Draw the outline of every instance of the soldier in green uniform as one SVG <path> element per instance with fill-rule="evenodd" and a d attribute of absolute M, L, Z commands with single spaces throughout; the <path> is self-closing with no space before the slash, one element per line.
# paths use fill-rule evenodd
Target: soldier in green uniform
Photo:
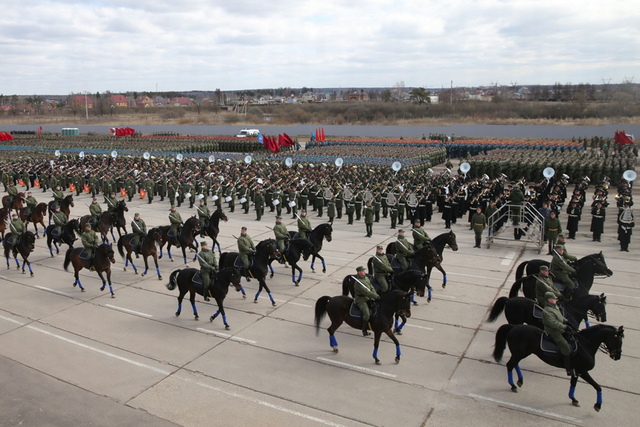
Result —
<path fill-rule="evenodd" d="M 289 235 L 288 231 L 286 227 L 282 222 L 282 217 L 278 216 L 276 218 L 276 224 L 273 229 L 275 236 L 277 245 L 279 249 L 280 253 L 284 253 L 287 239 L 289 239 Z"/>
<path fill-rule="evenodd" d="M 57 205 L 58 208 L 60 206 L 62 201 L 64 200 L 64 194 L 60 188 L 59 184 L 53 192 L 54 202 L 54 209 Z"/>
<path fill-rule="evenodd" d="M 254 203 L 256 214 L 256 221 L 260 221 L 262 216 L 264 212 L 264 208 L 265 202 L 263 195 L 261 193 L 260 189 L 258 188 L 255 193 L 254 198 Z"/>
<path fill-rule="evenodd" d="M 177 240 L 180 233 L 180 228 L 183 223 L 180 213 L 176 210 L 175 206 L 171 206 L 170 211 L 169 218 L 171 230 L 173 231 L 174 238 Z"/>
<path fill-rule="evenodd" d="M 306 215 L 306 210 L 302 210 L 298 219 L 297 223 L 298 229 L 298 233 L 300 237 L 300 238 L 307 239 L 307 233 L 311 232 L 311 225 L 309 220 L 307 216 Z"/>
<path fill-rule="evenodd" d="M 167 192 L 170 203 L 171 206 L 175 206 L 176 193 L 176 189 L 175 189 L 173 184 L 170 180 L 168 183 L 168 188 Z"/>
<path fill-rule="evenodd" d="M 128 201 L 131 202 L 133 197 L 135 194 L 135 181 L 133 180 L 131 176 L 128 176 L 126 180 L 124 182 L 124 186 L 127 196 Z"/>
<path fill-rule="evenodd" d="M 550 269 L 554 276 L 566 286 L 566 288 L 572 291 L 575 289 L 575 285 L 573 281 L 569 275 L 575 275 L 576 271 L 573 267 L 569 266 L 562 256 L 564 252 L 562 245 L 556 245 L 554 248 L 552 261 L 550 265 Z"/>
<path fill-rule="evenodd" d="M 9 196 L 7 200 L 7 206 L 10 210 L 15 199 L 18 195 L 18 191 L 16 187 L 10 182 L 7 186 L 7 190 L 6 190 Z"/>
<path fill-rule="evenodd" d="M 482 213 L 482 209 L 479 205 L 476 209 L 476 213 L 472 216 L 471 222 L 475 235 L 475 244 L 474 248 L 481 248 L 482 234 L 486 227 L 487 223 L 486 216 Z"/>
<path fill-rule="evenodd" d="M 515 205 L 511 207 L 511 219 L 513 223 L 514 227 L 514 236 L 515 240 L 520 240 L 522 233 L 519 227 L 520 220 L 521 206 L 525 199 L 523 192 L 520 189 L 519 185 L 517 185 L 510 191 L 510 204 Z"/>
<path fill-rule="evenodd" d="M 107 211 L 109 212 L 113 212 L 117 209 L 116 208 L 118 202 L 115 196 L 115 193 L 110 193 L 109 197 L 106 196 L 108 195 L 104 195 L 105 202 L 107 206 Z"/>
<path fill-rule="evenodd" d="M 571 362 L 570 347 L 566 339 L 563 334 L 574 331 L 574 329 L 563 316 L 556 305 L 557 299 L 553 292 L 546 292 L 545 297 L 546 302 L 543 312 L 543 323 L 545 332 L 556 342 L 564 359 L 564 363 L 567 375 L 574 376 Z"/>
<path fill-rule="evenodd" d="M 404 230 L 400 229 L 398 232 L 398 236 L 395 245 L 396 253 L 396 257 L 400 263 L 403 271 L 407 270 L 409 265 L 407 258 L 413 256 L 414 252 L 411 245 L 405 237 L 404 234 Z"/>
<path fill-rule="evenodd" d="M 68 220 L 67 216 L 62 212 L 60 211 L 60 207 L 56 205 L 55 211 L 53 215 L 53 220 L 56 227 L 55 228 L 55 232 L 56 230 L 58 236 L 61 237 L 62 235 L 62 227 L 63 227 L 67 224 Z"/>
<path fill-rule="evenodd" d="M 201 198 L 199 206 L 196 207 L 198 213 L 198 217 L 200 226 L 200 237 L 203 237 L 208 225 L 210 214 L 209 208 L 205 204 L 205 200 Z"/>
<path fill-rule="evenodd" d="M 412 236 L 414 241 L 414 245 L 417 251 L 424 246 L 431 243 L 431 239 L 427 233 L 420 225 L 420 220 L 416 219 L 414 222 L 414 226 L 412 230 Z"/>
<path fill-rule="evenodd" d="M 33 197 L 32 192 L 28 192 L 25 200 L 26 204 L 25 217 L 28 223 L 30 217 L 38 203 L 36 199 Z"/>
<path fill-rule="evenodd" d="M 164 201 L 165 196 L 167 191 L 167 185 L 166 178 L 163 176 L 157 183 L 157 189 L 159 197 L 161 202 Z"/>
<path fill-rule="evenodd" d="M 364 220 L 366 228 L 366 237 L 371 237 L 372 235 L 372 229 L 374 218 L 374 209 L 371 203 L 372 202 L 366 202 L 366 206 L 364 209 Z"/>
<path fill-rule="evenodd" d="M 135 213 L 134 218 L 131 222 L 131 228 L 134 235 L 131 242 L 132 247 L 135 253 L 137 258 L 139 257 L 140 248 L 142 239 L 146 236 L 147 232 L 147 228 L 145 222 L 140 217 L 139 213 Z"/>
<path fill-rule="evenodd" d="M 548 292 L 552 292 L 558 300 L 562 297 L 561 293 L 553 283 L 552 279 L 549 275 L 549 268 L 545 265 L 540 267 L 539 273 L 536 277 L 535 295 L 536 300 L 541 307 L 545 307 L 545 300 L 546 302 L 545 294 Z"/>
<path fill-rule="evenodd" d="M 552 250 L 556 243 L 558 235 L 562 232 L 562 229 L 560 221 L 556 216 L 556 212 L 551 210 L 550 218 L 546 219 L 545 224 L 545 231 L 548 241 L 548 255 L 552 255 Z"/>
<path fill-rule="evenodd" d="M 368 303 L 370 301 L 375 301 L 379 299 L 379 297 L 369 279 L 366 275 L 364 267 L 360 266 L 356 268 L 357 273 L 357 277 L 354 277 L 354 298 L 355 304 L 359 307 L 363 314 L 362 319 L 362 331 L 364 337 L 369 335 L 368 329 L 369 329 L 368 325 L 370 318 L 370 313 Z"/>
<path fill-rule="evenodd" d="M 94 198 L 99 191 L 98 184 L 98 180 L 94 173 L 93 175 L 91 175 L 88 181 L 88 185 L 92 196 Z"/>
<path fill-rule="evenodd" d="M 12 235 L 12 240 L 11 244 L 13 248 L 17 244 L 20 237 L 25 233 L 26 229 L 24 222 L 18 218 L 18 215 L 14 212 L 12 215 L 12 219 L 10 223 L 10 228 Z"/>
<path fill-rule="evenodd" d="M 198 260 L 200 267 L 200 271 L 203 282 L 203 290 L 202 294 L 205 301 L 209 301 L 210 299 L 209 288 L 211 280 L 211 276 L 212 272 L 214 275 L 218 273 L 218 265 L 213 252 L 209 249 L 207 241 L 200 241 L 201 250 L 198 254 Z"/>
<path fill-rule="evenodd" d="M 346 201 L 345 200 L 346 210 L 345 210 L 348 220 L 348 225 L 352 225 L 353 224 L 355 209 L 355 204 L 353 199 L 350 200 Z"/>
<path fill-rule="evenodd" d="M 99 243 L 97 234 L 91 229 L 91 225 L 87 223 L 85 226 L 85 229 L 81 237 L 81 241 L 86 253 L 90 268 L 92 270 L 94 269 L 93 265 L 93 261 L 95 254 L 95 250 Z"/>
<path fill-rule="evenodd" d="M 401 192 L 397 200 L 398 200 L 396 205 L 397 213 L 397 224 L 399 225 L 403 225 L 404 218 L 406 205 L 406 198 L 402 192 Z"/>
<path fill-rule="evenodd" d="M 562 255 L 563 259 L 570 263 L 576 261 L 577 257 L 572 255 L 567 251 L 566 246 L 566 242 L 564 234 L 560 233 L 557 237 L 557 245 L 559 245 L 563 247 L 563 251 Z"/>
<path fill-rule="evenodd" d="M 384 246 L 378 245 L 376 249 L 376 253 L 373 257 L 373 269 L 375 278 L 379 284 L 381 289 L 381 293 L 385 293 L 388 291 L 389 287 L 387 279 L 388 275 L 393 274 L 393 270 L 388 259 L 388 258 L 384 252 Z"/>
<path fill-rule="evenodd" d="M 146 196 L 148 200 L 148 204 L 152 204 L 155 188 L 155 181 L 150 177 L 145 181 L 144 188 L 146 192 Z"/>
<path fill-rule="evenodd" d="M 250 265 L 249 256 L 253 256 L 255 253 L 255 246 L 251 238 L 247 233 L 247 228 L 242 226 L 241 231 L 241 235 L 237 241 L 239 256 L 243 263 L 245 269 L 245 273 L 247 281 L 250 281 L 250 276 L 249 267 Z"/>
<path fill-rule="evenodd" d="M 96 197 L 93 197 L 91 205 L 89 207 L 91 217 L 90 219 L 90 223 L 92 227 L 96 227 L 99 221 L 99 218 L 102 214 L 102 209 L 98 202 Z"/>
<path fill-rule="evenodd" d="M 486 208 L 485 212 L 485 216 L 487 220 L 487 226 L 489 227 L 491 235 L 495 230 L 494 229 L 494 222 L 496 218 L 491 219 L 491 217 L 497 210 L 494 200 L 491 200 L 488 207 Z"/>
<path fill-rule="evenodd" d="M 395 229 L 397 224 L 398 212 L 397 203 L 389 206 L 389 213 L 391 225 L 390 229 Z"/>

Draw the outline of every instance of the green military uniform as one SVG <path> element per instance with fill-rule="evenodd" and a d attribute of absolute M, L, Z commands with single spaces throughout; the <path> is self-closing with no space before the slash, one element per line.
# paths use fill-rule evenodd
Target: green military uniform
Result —
<path fill-rule="evenodd" d="M 481 212 L 476 212 L 472 217 L 471 222 L 475 235 L 475 241 L 476 245 L 474 247 L 480 248 L 481 246 L 482 234 L 485 229 L 487 224 L 487 220 L 485 215 Z"/>
<path fill-rule="evenodd" d="M 300 237 L 305 239 L 308 238 L 308 237 L 307 233 L 311 232 L 311 225 L 309 220 L 307 216 L 306 215 L 298 218 L 297 224 L 298 228 L 298 233 Z"/>
<path fill-rule="evenodd" d="M 133 250 L 138 254 L 141 239 L 147 234 L 147 228 L 145 222 L 140 218 L 138 214 L 136 214 L 131 222 L 131 228 L 134 235 L 131 242 Z M 136 216 L 139 219 L 135 219 Z"/>
<path fill-rule="evenodd" d="M 24 222 L 16 216 L 16 218 L 12 219 L 10 224 L 10 228 L 12 235 L 12 246 L 16 245 L 20 237 L 26 232 L 26 228 Z"/>
<path fill-rule="evenodd" d="M 150 178 L 145 181 L 145 185 L 144 185 L 146 193 L 146 196 L 148 200 L 148 204 L 152 203 L 155 190 L 155 181 Z"/>
<path fill-rule="evenodd" d="M 68 220 L 67 216 L 62 212 L 54 212 L 53 215 L 53 220 L 56 227 L 55 229 L 57 232 L 59 237 L 62 237 L 62 227 L 63 227 L 67 224 Z"/>
<path fill-rule="evenodd" d="M 99 216 L 102 214 L 102 210 L 101 206 L 96 202 L 98 201 L 93 201 L 89 207 L 90 212 L 91 216 L 91 222 L 93 226 L 97 226 Z"/>
<path fill-rule="evenodd" d="M 577 261 L 577 257 L 570 254 L 567 251 L 563 234 L 559 234 L 558 236 L 558 240 L 555 244 L 562 246 L 563 250 L 562 258 L 567 261 L 573 262 Z"/>
<path fill-rule="evenodd" d="M 279 249 L 280 253 L 284 253 L 285 247 L 285 243 L 289 236 L 288 231 L 285 225 L 281 223 L 276 223 L 273 229 L 275 236 L 277 245 Z"/>
<path fill-rule="evenodd" d="M 557 218 L 547 218 L 545 222 L 545 233 L 548 240 L 549 250 L 548 254 L 552 254 L 552 250 L 556 243 L 558 235 L 562 232 L 562 227 L 559 219 Z"/>
<path fill-rule="evenodd" d="M 366 228 L 366 233 L 367 231 L 366 237 L 371 237 L 372 235 L 372 227 L 374 219 L 374 208 L 370 204 L 364 207 L 364 220 Z"/>
<path fill-rule="evenodd" d="M 412 236 L 414 241 L 414 245 L 416 248 L 418 250 L 432 241 L 426 231 L 419 225 L 414 225 L 412 232 Z"/>
<path fill-rule="evenodd" d="M 177 239 L 179 235 L 179 229 L 182 224 L 182 219 L 180 214 L 177 210 L 175 211 L 171 211 L 169 215 L 170 226 L 173 232 L 175 238 Z"/>
<path fill-rule="evenodd" d="M 28 221 L 30 216 L 33 212 L 38 203 L 36 199 L 32 196 L 29 196 L 25 198 L 26 204 L 26 208 L 25 217 Z"/>
<path fill-rule="evenodd" d="M 249 276 L 249 255 L 253 255 L 255 251 L 255 246 L 251 238 L 247 234 L 241 235 L 237 241 L 238 248 L 240 257 L 246 270 L 247 276 Z"/>
<path fill-rule="evenodd" d="M 174 206 L 175 204 L 176 194 L 176 190 L 173 185 L 174 184 L 170 184 L 167 191 L 168 196 L 171 206 Z"/>
<path fill-rule="evenodd" d="M 366 275 L 362 276 L 358 275 L 354 277 L 354 298 L 355 304 L 359 307 L 363 314 L 362 319 L 362 327 L 363 335 L 368 335 L 368 323 L 370 319 L 370 313 L 368 305 L 368 301 L 373 301 L 379 298 L 379 297 L 369 279 Z M 364 267 L 358 267 L 356 271 L 364 271 Z"/>
<path fill-rule="evenodd" d="M 256 220 L 260 221 L 262 216 L 264 212 L 264 198 L 261 193 L 257 192 L 254 196 L 254 203 L 256 214 Z"/>
<path fill-rule="evenodd" d="M 105 202 L 107 206 L 107 210 L 108 212 L 112 212 L 115 211 L 118 201 L 115 196 L 113 197 L 107 197 L 105 194 L 104 199 L 105 197 Z"/>
<path fill-rule="evenodd" d="M 553 252 L 553 258 L 550 267 L 550 269 L 555 277 L 565 285 L 569 290 L 574 290 L 575 284 L 569 276 L 569 274 L 576 274 L 576 270 L 567 264 L 567 263 L 560 255 L 555 249 Z M 562 248 L 557 247 L 558 249 Z"/>
<path fill-rule="evenodd" d="M 395 241 L 396 256 L 402 267 L 403 271 L 408 269 L 409 264 L 408 263 L 407 257 L 412 257 L 414 254 L 411 244 L 408 241 L 404 236 L 398 236 L 396 243 Z"/>
<path fill-rule="evenodd" d="M 391 266 L 387 256 L 384 254 L 380 254 L 380 255 L 376 253 L 373 257 L 373 266 L 374 276 L 381 288 L 381 292 L 384 293 L 388 292 L 389 287 L 387 279 L 388 275 L 393 273 L 393 270 Z M 382 246 L 378 246 L 379 249 L 382 249 Z"/>
<path fill-rule="evenodd" d="M 55 208 L 55 207 L 59 207 L 61 206 L 61 202 L 63 201 L 65 197 L 63 192 L 61 191 L 63 190 L 55 190 L 54 192 L 53 190 L 54 204 L 54 210 Z"/>
<path fill-rule="evenodd" d="M 545 295 L 548 292 L 552 292 L 556 298 L 560 298 L 562 295 L 561 293 L 554 284 L 550 276 L 543 273 L 539 273 L 536 277 L 535 296 L 536 300 L 541 307 L 545 307 L 546 300 Z M 540 269 L 546 268 L 548 272 L 548 267 L 542 266 Z"/>
<path fill-rule="evenodd" d="M 14 185 L 10 184 L 7 187 L 7 192 L 10 197 L 9 198 L 7 202 L 9 207 L 10 209 L 15 199 L 18 195 L 18 193 L 17 189 Z"/>
<path fill-rule="evenodd" d="M 97 234 L 92 230 L 86 228 L 81 237 L 81 241 L 84 248 L 91 267 L 93 266 L 93 262 L 94 252 L 95 248 L 97 248 L 99 242 Z"/>
<path fill-rule="evenodd" d="M 511 218 L 514 226 L 519 225 L 520 220 L 521 206 L 525 199 L 524 195 L 517 185 L 510 193 L 510 204 L 515 205 L 511 209 Z M 514 238 L 519 241 L 523 232 L 518 228 L 514 228 Z"/>
<path fill-rule="evenodd" d="M 125 180 L 124 185 L 124 187 L 127 194 L 128 201 L 131 201 L 133 197 L 135 194 L 135 181 L 130 177 L 129 177 Z"/>
<path fill-rule="evenodd" d="M 203 241 L 201 244 L 201 250 L 198 254 L 198 260 L 200 267 L 200 271 L 203 281 L 203 292 L 202 292 L 204 299 L 208 301 L 210 295 L 208 290 L 210 285 L 211 277 L 211 273 L 218 273 L 218 266 L 217 262 L 215 258 L 215 254 L 207 247 L 207 243 Z"/>
<path fill-rule="evenodd" d="M 201 236 L 203 236 L 209 221 L 210 213 L 209 209 L 202 201 L 201 205 L 196 207 L 198 214 L 198 218 L 201 230 Z"/>
<path fill-rule="evenodd" d="M 556 305 L 552 302 L 546 301 L 543 313 L 543 323 L 545 332 L 555 341 L 559 348 L 562 355 L 564 356 L 565 366 L 568 375 L 572 375 L 571 368 L 570 351 L 571 353 L 570 347 L 563 334 L 567 332 L 571 329 L 566 318 L 561 313 Z M 555 298 L 554 294 L 550 292 L 545 294 L 545 299 Z"/>

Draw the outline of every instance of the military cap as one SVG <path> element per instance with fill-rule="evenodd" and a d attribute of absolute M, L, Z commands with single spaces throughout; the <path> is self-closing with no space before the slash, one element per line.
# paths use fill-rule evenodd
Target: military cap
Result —
<path fill-rule="evenodd" d="M 17 217 L 17 213 L 14 212 L 12 215 L 12 217 Z"/>
<path fill-rule="evenodd" d="M 85 226 L 86 229 L 88 227 L 91 228 L 91 224 L 90 223 L 86 223 Z"/>
<path fill-rule="evenodd" d="M 557 296 L 552 292 L 546 292 L 544 295 L 544 296 L 546 300 L 551 299 L 557 299 Z"/>
<path fill-rule="evenodd" d="M 405 232 L 404 229 L 400 229 L 399 228 L 398 233 L 404 233 Z"/>
<path fill-rule="evenodd" d="M 561 245 L 556 245 L 555 244 L 554 249 L 563 249 L 565 248 Z"/>
<path fill-rule="evenodd" d="M 202 241 L 201 240 L 200 245 L 203 247 L 207 246 L 208 248 L 208 244 L 207 241 Z"/>
<path fill-rule="evenodd" d="M 241 229 L 241 230 L 246 231 L 247 229 L 247 227 L 243 226 Z"/>
<path fill-rule="evenodd" d="M 377 249 L 383 249 L 385 248 L 381 245 L 377 245 Z"/>
<path fill-rule="evenodd" d="M 539 270 L 542 271 L 549 271 L 549 270 L 548 266 L 544 265 L 542 265 Z"/>
<path fill-rule="evenodd" d="M 140 214 L 139 213 L 135 213 L 134 216 L 140 216 Z"/>
<path fill-rule="evenodd" d="M 97 201 L 97 198 L 95 197 L 94 196 L 92 200 L 94 201 Z"/>
<path fill-rule="evenodd" d="M 357 272 L 364 271 L 365 271 L 365 268 L 362 266 L 358 266 L 356 269 Z"/>

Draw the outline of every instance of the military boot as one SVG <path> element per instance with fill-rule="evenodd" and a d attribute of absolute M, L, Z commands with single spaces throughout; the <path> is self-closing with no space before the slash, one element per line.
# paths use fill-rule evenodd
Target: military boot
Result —
<path fill-rule="evenodd" d="M 370 335 L 370 333 L 368 331 L 368 322 L 363 321 L 362 324 L 362 333 L 365 337 Z"/>
<path fill-rule="evenodd" d="M 572 366 L 571 359 L 570 355 L 565 355 L 567 356 L 563 356 L 564 360 L 564 363 L 567 375 L 573 377 L 575 376 L 575 372 L 573 370 Z"/>

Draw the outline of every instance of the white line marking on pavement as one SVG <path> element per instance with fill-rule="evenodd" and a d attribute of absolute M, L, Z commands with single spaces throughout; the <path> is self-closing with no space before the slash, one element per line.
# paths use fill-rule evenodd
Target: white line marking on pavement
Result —
<path fill-rule="evenodd" d="M 513 252 L 508 252 L 503 258 L 501 262 L 501 265 L 506 265 L 504 266 L 510 265 L 512 261 L 516 254 L 516 252 L 515 252 L 511 251 Z"/>
<path fill-rule="evenodd" d="M 426 329 L 424 330 L 429 330 L 433 331 L 435 329 L 431 328 L 417 325 L 408 324 L 408 323 L 404 325 L 406 326 L 415 328 Z"/>
<path fill-rule="evenodd" d="M 543 415 L 577 423 L 583 422 L 579 419 L 563 415 L 545 411 L 538 409 L 509 402 L 491 398 L 479 395 L 473 393 L 469 393 L 468 396 L 478 399 L 483 400 L 518 409 Z"/>
<path fill-rule="evenodd" d="M 606 295 L 609 296 L 616 296 L 620 297 L 636 299 L 640 299 L 640 297 L 629 296 L 625 295 L 609 293 L 607 291 Z"/>
<path fill-rule="evenodd" d="M 303 418 L 309 420 L 333 427 L 344 427 L 343 425 L 319 418 L 270 403 L 234 392 L 229 391 L 187 378 L 176 376 L 174 378 L 218 392 L 263 406 L 289 414 L 298 416 Z"/>
<path fill-rule="evenodd" d="M 229 339 L 234 341 L 250 343 L 251 344 L 257 344 L 257 341 L 255 341 L 238 337 L 233 336 L 228 334 L 218 332 L 209 330 L 204 328 L 197 328 L 197 330 L 217 336 L 223 338 Z"/>
<path fill-rule="evenodd" d="M 78 346 L 122 361 L 126 362 L 139 367 L 145 368 L 157 373 L 165 375 L 169 375 L 172 373 L 143 363 L 142 363 L 96 348 L 64 337 L 47 331 L 30 325 L 27 325 L 26 327 L 44 334 Z"/>
<path fill-rule="evenodd" d="M 303 304 L 292 302 L 288 302 L 288 304 L 296 305 L 298 306 L 311 308 L 311 306 L 309 305 Z"/>
<path fill-rule="evenodd" d="M 105 304 L 105 306 L 111 308 L 125 312 L 142 316 L 150 318 L 153 317 L 152 315 L 132 310 L 116 306 L 109 304 Z"/>
<path fill-rule="evenodd" d="M 26 324 L 24 323 L 7 317 L 1 316 L 0 315 L 0 319 L 1 319 L 17 324 L 22 326 Z"/>
<path fill-rule="evenodd" d="M 41 286 L 37 285 L 35 287 L 39 289 L 43 290 L 57 294 L 71 297 L 72 295 L 68 293 L 61 291 L 56 290 Z"/>
<path fill-rule="evenodd" d="M 345 367 L 359 371 L 372 374 L 379 375 L 391 378 L 396 378 L 396 375 L 359 366 L 324 358 L 322 357 L 318 357 L 317 360 L 327 363 Z"/>

